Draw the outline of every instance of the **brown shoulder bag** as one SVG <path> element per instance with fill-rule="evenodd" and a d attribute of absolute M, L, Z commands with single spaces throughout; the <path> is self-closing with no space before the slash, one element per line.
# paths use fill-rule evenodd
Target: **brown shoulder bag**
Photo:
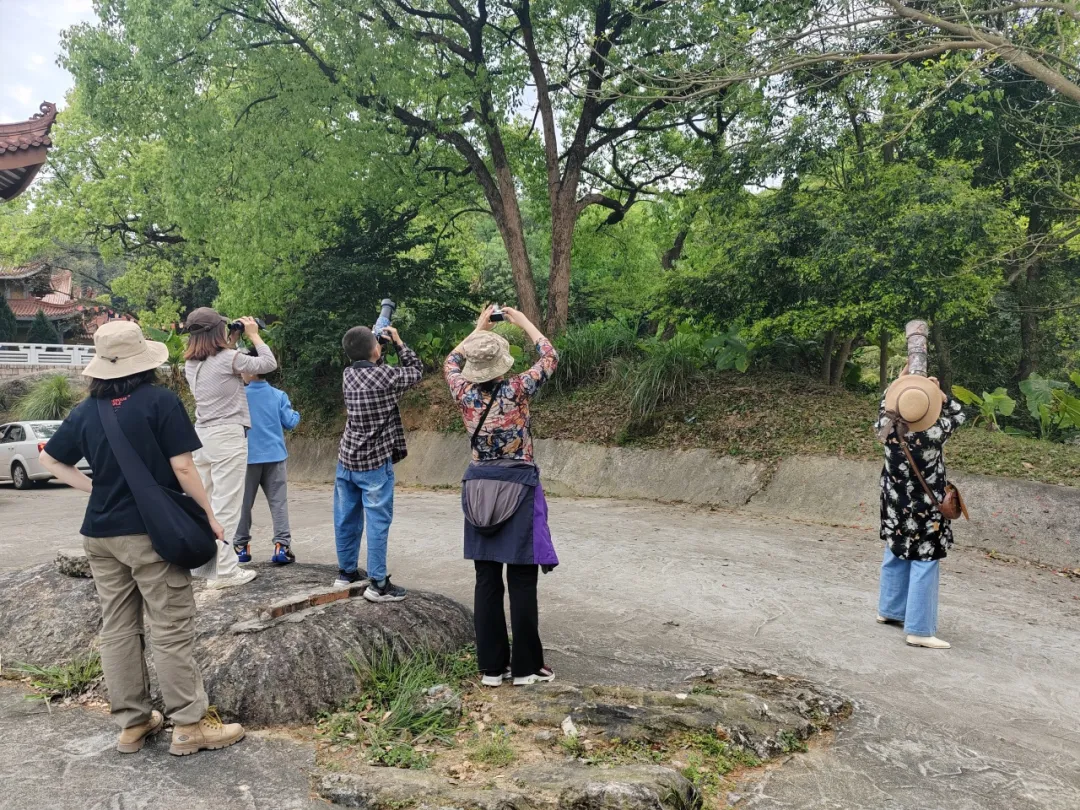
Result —
<path fill-rule="evenodd" d="M 940 503 L 935 494 L 928 485 L 914 460 L 906 440 L 906 432 L 903 424 L 896 424 L 896 434 L 910 466 L 918 479 L 924 491 L 930 498 L 943 517 L 949 520 L 955 520 L 963 516 L 966 520 L 970 518 L 966 505 L 960 492 L 956 486 L 946 482 L 944 499 Z"/>

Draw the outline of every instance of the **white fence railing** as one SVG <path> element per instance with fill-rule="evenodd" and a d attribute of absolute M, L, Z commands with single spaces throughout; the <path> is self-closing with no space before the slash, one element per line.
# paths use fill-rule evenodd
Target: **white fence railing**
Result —
<path fill-rule="evenodd" d="M 51 366 L 85 367 L 96 353 L 93 345 L 60 345 L 0 343 L 0 365 Z"/>

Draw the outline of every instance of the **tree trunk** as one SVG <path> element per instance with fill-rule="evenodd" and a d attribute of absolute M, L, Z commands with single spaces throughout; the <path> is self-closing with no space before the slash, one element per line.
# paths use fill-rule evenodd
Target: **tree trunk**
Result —
<path fill-rule="evenodd" d="M 888 365 L 889 355 L 889 341 L 890 337 L 888 331 L 883 328 L 879 335 L 879 393 L 883 394 L 889 385 Z"/>
<path fill-rule="evenodd" d="M 1027 265 L 1018 280 L 1017 299 L 1020 312 L 1019 318 L 1020 324 L 1021 355 L 1017 372 L 1017 381 L 1027 380 L 1038 368 L 1039 317 L 1038 308 L 1041 302 L 1040 280 L 1042 256 L 1040 252 L 1041 246 L 1033 247 L 1033 254 L 1027 261 Z M 1028 238 L 1031 243 L 1037 245 L 1043 236 L 1041 209 L 1034 205 L 1029 212 Z"/>
<path fill-rule="evenodd" d="M 577 206 L 575 197 L 561 194 L 556 198 L 552 213 L 552 229 L 551 258 L 550 262 L 546 332 L 550 337 L 565 331 L 568 321 L 569 296 L 573 240 L 577 219 Z"/>
<path fill-rule="evenodd" d="M 841 387 L 843 383 L 843 379 L 847 363 L 850 358 L 855 340 L 854 336 L 843 339 L 840 347 L 832 361 L 832 366 L 830 372 L 830 385 L 833 387 Z"/>
<path fill-rule="evenodd" d="M 952 396 L 952 388 L 954 377 L 954 371 L 951 359 L 950 348 L 943 329 L 936 319 L 931 326 L 939 384 L 942 389 L 947 395 Z"/>
<path fill-rule="evenodd" d="M 823 384 L 827 385 L 831 385 L 831 373 L 833 356 L 836 338 L 835 330 L 831 330 L 825 334 L 822 350 L 822 363 L 820 379 Z"/>
<path fill-rule="evenodd" d="M 684 247 L 685 241 L 688 235 L 688 229 L 683 228 L 678 233 L 674 242 L 673 246 L 662 255 L 661 262 L 662 269 L 666 271 L 673 269 L 674 265 L 681 257 Z"/>

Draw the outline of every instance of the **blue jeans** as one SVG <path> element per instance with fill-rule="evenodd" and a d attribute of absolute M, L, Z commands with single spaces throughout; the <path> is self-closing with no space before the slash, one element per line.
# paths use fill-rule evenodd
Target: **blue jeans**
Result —
<path fill-rule="evenodd" d="M 880 576 L 879 615 L 891 620 L 904 622 L 906 634 L 920 636 L 936 636 L 937 624 L 939 585 L 939 561 L 910 561 L 899 559 L 886 547 Z"/>
<path fill-rule="evenodd" d="M 386 578 L 387 539 L 393 516 L 394 485 L 395 479 L 392 461 L 388 460 L 383 466 L 375 470 L 360 472 L 346 470 L 339 462 L 336 473 L 334 496 L 334 515 L 336 547 L 339 569 L 351 573 L 357 570 L 366 512 L 368 549 L 367 568 L 368 577 L 379 582 Z"/>

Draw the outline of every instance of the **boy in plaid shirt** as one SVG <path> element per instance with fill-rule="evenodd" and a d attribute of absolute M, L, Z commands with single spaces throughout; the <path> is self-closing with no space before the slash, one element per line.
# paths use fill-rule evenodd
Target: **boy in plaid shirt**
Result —
<path fill-rule="evenodd" d="M 358 568 L 360 545 L 366 515 L 368 547 L 367 572 L 370 583 L 363 596 L 373 602 L 403 601 L 406 590 L 391 584 L 386 568 L 387 539 L 393 515 L 394 465 L 407 455 L 404 431 L 398 410 L 398 402 L 405 391 L 419 383 L 422 373 L 422 365 L 417 355 L 402 342 L 396 329 L 388 326 L 381 331 L 397 349 L 400 364 L 395 367 L 380 362 L 383 347 L 370 328 L 359 326 L 348 330 L 343 339 L 343 347 L 352 364 L 343 373 L 343 391 L 348 417 L 340 445 L 334 492 L 335 536 L 339 570 L 335 586 L 344 587 L 364 578 Z"/>

